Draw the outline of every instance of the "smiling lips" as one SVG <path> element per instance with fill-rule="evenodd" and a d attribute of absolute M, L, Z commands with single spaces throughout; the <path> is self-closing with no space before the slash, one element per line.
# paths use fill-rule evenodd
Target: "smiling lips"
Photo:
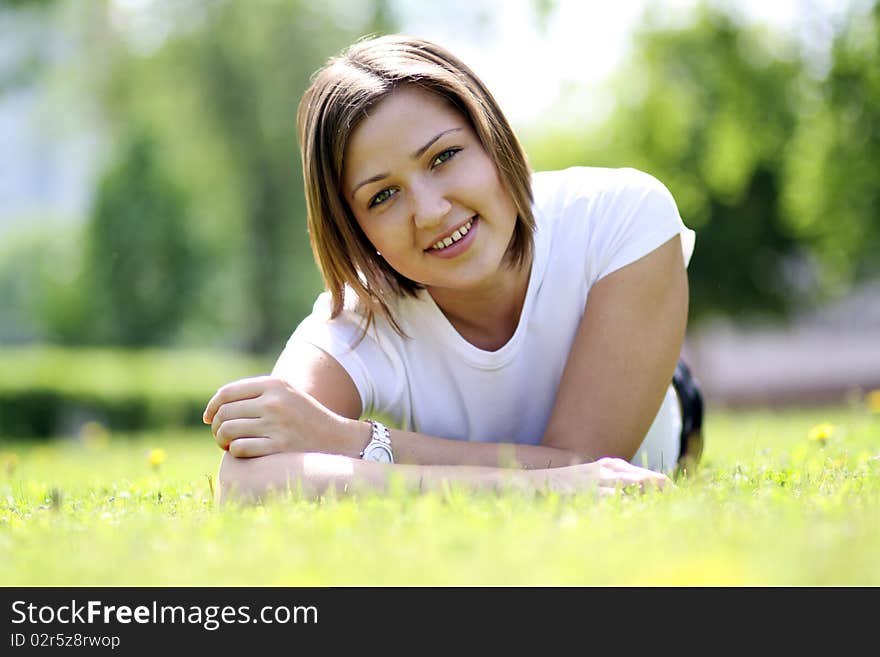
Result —
<path fill-rule="evenodd" d="M 426 250 L 429 251 L 439 251 L 448 247 L 462 239 L 470 230 L 476 217 L 472 217 L 463 225 L 454 231 L 450 236 L 438 241 Z"/>

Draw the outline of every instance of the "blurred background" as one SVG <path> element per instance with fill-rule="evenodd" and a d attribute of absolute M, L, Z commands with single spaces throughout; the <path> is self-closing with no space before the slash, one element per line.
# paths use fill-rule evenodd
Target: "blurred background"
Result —
<path fill-rule="evenodd" d="M 28 436 L 198 422 L 207 397 L 231 378 L 265 373 L 322 288 L 308 242 L 295 121 L 297 104 L 311 74 L 330 56 L 365 34 L 403 32 L 437 41 L 464 59 L 491 88 L 519 134 L 536 171 L 578 165 L 640 167 L 667 184 L 685 221 L 698 234 L 690 269 L 691 319 L 684 352 L 714 406 L 875 403 L 879 413 L 880 335 L 880 2 L 867 0 L 703 1 L 452 0 L 441 4 L 399 0 L 0 0 L 0 435 Z"/>

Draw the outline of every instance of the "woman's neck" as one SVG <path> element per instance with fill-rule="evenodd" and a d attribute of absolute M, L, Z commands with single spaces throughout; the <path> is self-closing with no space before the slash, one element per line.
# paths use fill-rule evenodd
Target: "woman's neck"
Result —
<path fill-rule="evenodd" d="M 526 297 L 532 264 L 531 261 L 513 269 L 501 268 L 496 278 L 479 288 L 468 290 L 430 287 L 428 291 L 439 308 L 462 337 L 475 346 L 486 351 L 496 351 L 505 345 L 516 331 Z"/>

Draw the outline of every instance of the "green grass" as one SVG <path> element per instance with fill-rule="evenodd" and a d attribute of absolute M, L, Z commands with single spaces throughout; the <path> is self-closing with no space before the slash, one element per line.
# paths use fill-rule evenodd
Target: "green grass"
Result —
<path fill-rule="evenodd" d="M 443 493 L 307 501 L 290 497 L 255 507 L 215 507 L 207 475 L 215 476 L 220 456 L 207 430 L 105 437 L 95 430 L 88 440 L 47 443 L 0 441 L 0 581 L 5 585 L 291 585 L 296 586 L 411 585 L 880 585 L 880 415 L 854 409 L 709 414 L 703 466 L 697 476 L 664 493 L 598 499 L 591 496 L 469 494 L 454 490 Z M 825 421 L 837 428 L 824 444 L 808 440 L 809 429 Z M 168 458 L 155 470 L 145 455 L 152 448 L 164 448 Z"/>

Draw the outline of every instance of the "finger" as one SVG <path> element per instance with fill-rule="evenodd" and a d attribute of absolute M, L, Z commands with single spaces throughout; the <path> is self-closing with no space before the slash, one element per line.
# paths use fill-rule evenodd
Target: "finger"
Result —
<path fill-rule="evenodd" d="M 642 494 L 650 492 L 655 492 L 662 491 L 667 484 L 668 478 L 658 473 L 655 475 L 648 475 L 636 478 L 627 478 L 623 480 L 623 491 Z"/>
<path fill-rule="evenodd" d="M 256 400 L 260 398 L 249 399 L 225 403 L 221 405 L 214 415 L 211 424 L 212 434 L 216 437 L 218 431 L 223 422 L 235 419 L 257 419 L 263 417 L 263 406 Z"/>
<path fill-rule="evenodd" d="M 642 475 L 627 471 L 618 471 L 608 468 L 603 467 L 600 471 L 599 482 L 601 486 L 615 487 L 620 488 L 637 483 L 642 480 Z"/>
<path fill-rule="evenodd" d="M 638 485 L 640 491 L 644 492 L 646 488 L 652 489 L 656 488 L 660 489 L 674 485 L 667 475 L 643 467 L 637 466 L 626 460 L 617 458 L 606 457 L 601 459 L 600 480 L 601 485 L 610 484 L 624 487 Z"/>
<path fill-rule="evenodd" d="M 674 486 L 667 475 L 655 471 L 647 470 L 641 478 L 641 486 L 642 492 L 653 490 L 662 490 L 668 486 Z"/>
<path fill-rule="evenodd" d="M 282 451 L 277 447 L 277 442 L 269 438 L 263 437 L 243 437 L 232 441 L 229 447 L 229 453 L 233 456 L 243 458 L 249 458 L 263 456 L 275 453 Z"/>
<path fill-rule="evenodd" d="M 270 377 L 261 376 L 241 379 L 229 383 L 219 388 L 209 401 L 203 413 L 203 422 L 208 424 L 212 423 L 214 416 L 219 408 L 224 404 L 240 400 L 256 398 L 263 393 L 267 385 L 267 381 Z"/>
<path fill-rule="evenodd" d="M 215 435 L 215 441 L 223 450 L 228 450 L 231 442 L 237 439 L 255 437 L 265 437 L 264 425 L 260 419 L 239 418 L 224 421 L 218 429 Z"/>
<path fill-rule="evenodd" d="M 646 488 L 656 488 L 661 489 L 665 484 L 666 475 L 638 468 L 634 471 L 616 472 L 612 470 L 603 470 L 600 474 L 600 486 L 618 489 L 622 491 L 645 492 Z"/>
<path fill-rule="evenodd" d="M 258 397 L 263 392 L 271 378 L 267 376 L 260 376 L 236 380 L 219 388 L 209 401 L 203 413 L 203 422 L 207 424 L 211 423 L 215 414 L 221 405 L 229 402 Z"/>
<path fill-rule="evenodd" d="M 676 487 L 674 483 L 668 476 L 664 475 L 661 477 L 652 478 L 649 483 L 649 486 L 657 490 L 663 491 L 669 488 L 674 488 Z"/>

